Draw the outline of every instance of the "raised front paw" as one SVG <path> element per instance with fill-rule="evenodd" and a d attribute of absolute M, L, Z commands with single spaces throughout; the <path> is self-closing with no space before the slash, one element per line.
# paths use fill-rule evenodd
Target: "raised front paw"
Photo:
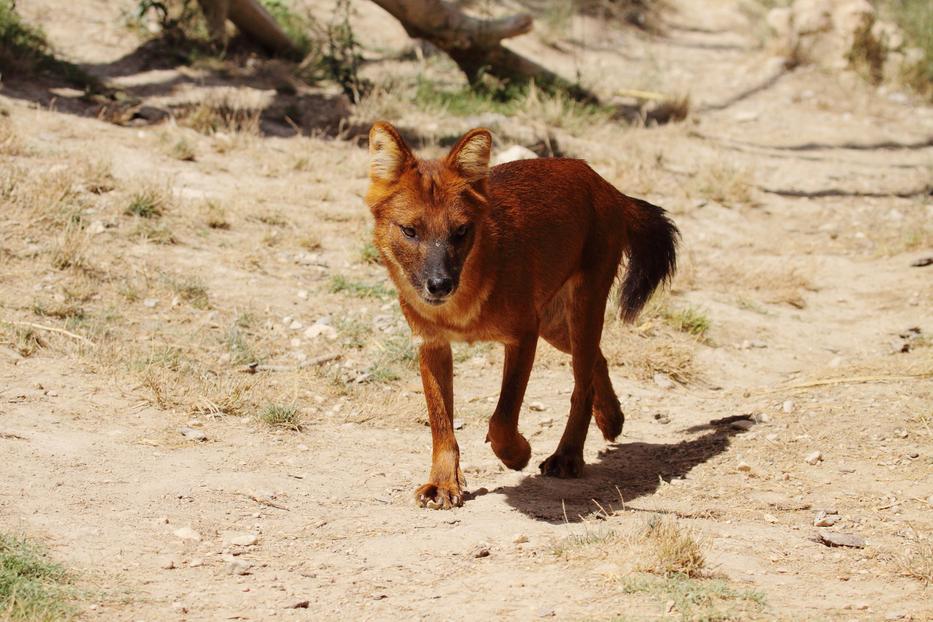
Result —
<path fill-rule="evenodd" d="M 521 470 L 528 464 L 531 454 L 531 446 L 521 433 L 516 432 L 514 435 L 508 437 L 506 441 L 501 441 L 493 437 L 491 433 L 487 435 L 487 439 L 490 443 L 495 454 L 503 463 L 507 467 L 514 470 Z"/>
<path fill-rule="evenodd" d="M 539 468 L 542 475 L 551 476 L 561 478 L 578 478 L 582 475 L 584 464 L 582 455 L 556 452 L 539 464 Z"/>
<path fill-rule="evenodd" d="M 430 509 L 441 509 L 446 510 L 462 506 L 464 496 L 460 485 L 456 483 L 445 483 L 441 484 L 433 483 L 428 483 L 416 489 L 415 496 L 416 502 L 420 507 L 424 507 Z"/>

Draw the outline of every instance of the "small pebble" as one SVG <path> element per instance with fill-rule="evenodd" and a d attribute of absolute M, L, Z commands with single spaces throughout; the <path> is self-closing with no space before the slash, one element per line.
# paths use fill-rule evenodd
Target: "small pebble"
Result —
<path fill-rule="evenodd" d="M 464 425 L 464 421 L 461 419 L 454 419 L 453 422 L 453 426 L 455 430 L 459 430 L 463 429 Z"/>
<path fill-rule="evenodd" d="M 252 564 L 248 561 L 237 558 L 228 558 L 226 568 L 228 573 L 236 575 L 245 575 L 249 574 Z"/>
<path fill-rule="evenodd" d="M 537 412 L 542 412 L 546 410 L 546 407 L 540 402 L 532 402 L 528 404 L 529 410 Z"/>
<path fill-rule="evenodd" d="M 166 570 L 170 570 L 176 568 L 175 561 L 171 558 L 163 558 L 159 563 L 159 568 Z"/>
<path fill-rule="evenodd" d="M 653 377 L 655 384 L 662 389 L 668 390 L 674 388 L 675 384 L 667 375 L 660 373 L 656 373 Z"/>
<path fill-rule="evenodd" d="M 523 544 L 528 542 L 529 540 L 528 536 L 524 534 L 517 534 L 513 539 L 513 543 L 516 544 Z"/>
<path fill-rule="evenodd" d="M 143 301 L 143 305 L 148 308 L 153 308 L 157 305 L 158 301 L 152 298 L 148 298 Z"/>
<path fill-rule="evenodd" d="M 207 436 L 204 431 L 188 427 L 180 428 L 179 432 L 185 437 L 191 440 L 202 442 L 207 440 Z"/>
<path fill-rule="evenodd" d="M 173 535 L 178 538 L 185 540 L 200 541 L 201 539 L 201 535 L 190 527 L 186 526 L 180 528 L 173 531 Z"/>
<path fill-rule="evenodd" d="M 783 412 L 788 414 L 793 412 L 795 408 L 795 402 L 792 400 L 787 400 L 783 402 L 782 407 Z"/>
<path fill-rule="evenodd" d="M 804 458 L 805 462 L 811 465 L 815 465 L 822 461 L 823 457 L 820 451 L 814 451 L 809 454 Z"/>
<path fill-rule="evenodd" d="M 667 424 L 671 421 L 670 417 L 665 414 L 659 413 L 655 413 L 653 416 L 654 420 L 661 424 Z"/>
<path fill-rule="evenodd" d="M 840 518 L 840 516 L 836 514 L 831 514 L 821 511 L 816 516 L 814 522 L 814 526 L 821 527 L 827 527 L 832 526 L 838 522 Z"/>
<path fill-rule="evenodd" d="M 490 556 L 490 550 L 488 545 L 479 545 L 473 549 L 471 553 L 472 557 L 477 558 L 484 558 Z"/>
<path fill-rule="evenodd" d="M 752 468 L 749 464 L 743 461 L 741 461 L 737 464 L 736 469 L 739 471 L 745 472 L 749 472 L 753 469 Z"/>

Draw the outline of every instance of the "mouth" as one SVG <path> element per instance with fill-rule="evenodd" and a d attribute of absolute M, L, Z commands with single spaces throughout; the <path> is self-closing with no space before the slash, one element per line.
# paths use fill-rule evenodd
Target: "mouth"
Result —
<path fill-rule="evenodd" d="M 450 295 L 440 297 L 428 295 L 422 295 L 422 300 L 427 303 L 433 306 L 439 306 L 445 303 L 450 297 Z"/>

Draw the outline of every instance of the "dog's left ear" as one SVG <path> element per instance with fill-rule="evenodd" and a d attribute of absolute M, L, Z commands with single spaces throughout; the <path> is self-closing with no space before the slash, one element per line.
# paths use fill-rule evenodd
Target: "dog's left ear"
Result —
<path fill-rule="evenodd" d="M 492 143 L 491 133 L 483 127 L 471 130 L 465 134 L 451 150 L 447 157 L 447 164 L 469 182 L 477 181 L 485 177 L 488 172 Z"/>

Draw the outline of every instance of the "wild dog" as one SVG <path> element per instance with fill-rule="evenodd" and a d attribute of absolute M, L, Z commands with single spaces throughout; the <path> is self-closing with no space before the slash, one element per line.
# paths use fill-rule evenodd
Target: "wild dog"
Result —
<path fill-rule="evenodd" d="M 421 506 L 446 509 L 463 504 L 465 483 L 453 427 L 453 375 L 451 341 L 496 341 L 505 345 L 504 367 L 499 400 L 488 426 L 487 440 L 496 456 L 509 468 L 523 470 L 530 458 L 530 445 L 518 429 L 519 414 L 540 337 L 572 357 L 574 384 L 567 424 L 555 452 L 540 464 L 541 474 L 566 478 L 579 477 L 584 469 L 583 448 L 592 415 L 606 440 L 613 441 L 621 432 L 624 419 L 600 345 L 607 298 L 624 256 L 628 258 L 620 298 L 621 317 L 632 323 L 655 289 L 674 274 L 679 231 L 662 208 L 622 194 L 581 160 L 548 158 L 516 161 L 489 168 L 492 140 L 490 132 L 481 128 L 468 131 L 441 160 L 417 159 L 394 126 L 378 121 L 369 132 L 370 184 L 365 200 L 375 220 L 374 243 L 398 291 L 400 305 L 414 335 L 420 338 L 420 369 L 434 446 L 429 481 L 415 491 L 416 502 Z"/>

